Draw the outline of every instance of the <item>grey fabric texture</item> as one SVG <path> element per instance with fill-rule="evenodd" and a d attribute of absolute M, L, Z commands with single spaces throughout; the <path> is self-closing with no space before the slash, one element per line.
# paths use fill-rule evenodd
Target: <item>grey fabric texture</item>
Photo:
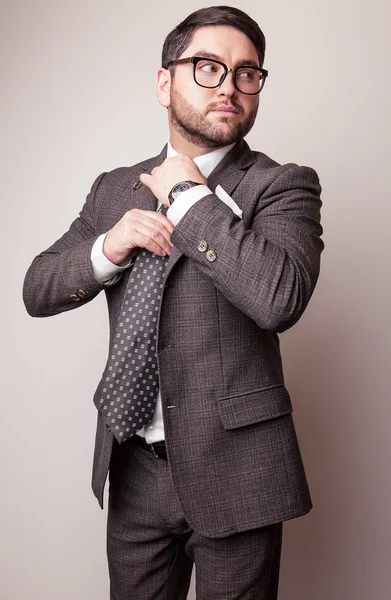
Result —
<path fill-rule="evenodd" d="M 135 445 L 132 438 L 116 449 L 110 474 L 110 486 L 107 537 L 107 545 L 110 579 L 111 600 L 186 600 L 193 564 L 196 569 L 196 600 L 277 600 L 281 547 L 282 524 L 278 523 L 267 527 L 243 532 L 224 538 L 208 538 L 193 531 L 187 522 L 173 484 L 169 464 L 164 460 L 156 459 L 152 453 Z"/>
<path fill-rule="evenodd" d="M 243 219 L 238 218 L 213 192 L 196 203 L 178 223 L 172 235 L 173 250 L 167 262 L 166 279 L 158 322 L 158 362 L 168 460 L 174 486 L 189 526 L 203 536 L 218 538 L 279 522 L 307 513 L 312 505 L 292 417 L 292 404 L 284 383 L 278 335 L 296 323 L 305 309 L 317 282 L 322 248 L 320 217 L 320 183 L 314 169 L 292 163 L 280 165 L 262 153 L 251 151 L 245 141 L 241 141 L 227 154 L 207 180 L 212 192 L 219 183 L 243 211 Z M 65 235 L 33 261 L 25 279 L 24 298 L 27 309 L 33 316 L 49 316 L 81 306 L 105 289 L 109 308 L 111 352 L 120 312 L 130 273 L 126 271 L 118 283 L 107 288 L 94 281 L 89 254 L 96 237 L 109 229 L 132 207 L 155 211 L 158 203 L 148 188 L 132 189 L 141 172 L 149 172 L 166 158 L 165 147 L 160 155 L 132 167 L 120 168 L 97 178 L 80 214 Z M 98 413 L 93 472 L 93 490 L 101 505 L 113 444 L 113 436 Z M 103 379 L 95 392 L 94 401 L 98 408 Z M 78 302 L 73 297 L 81 288 L 86 296 Z"/>

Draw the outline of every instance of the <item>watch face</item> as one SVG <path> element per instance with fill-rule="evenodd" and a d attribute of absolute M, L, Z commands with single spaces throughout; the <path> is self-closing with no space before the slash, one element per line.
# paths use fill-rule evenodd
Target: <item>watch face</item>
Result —
<path fill-rule="evenodd" d="M 192 185 L 187 182 L 181 182 L 177 184 L 176 184 L 171 192 L 173 200 L 176 200 L 180 193 L 184 192 L 192 187 Z"/>

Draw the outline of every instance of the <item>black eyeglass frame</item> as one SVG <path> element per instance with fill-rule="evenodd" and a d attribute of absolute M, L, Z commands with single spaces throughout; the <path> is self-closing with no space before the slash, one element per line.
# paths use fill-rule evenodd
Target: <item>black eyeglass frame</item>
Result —
<path fill-rule="evenodd" d="M 175 65 L 189 63 L 193 63 L 193 76 L 195 83 L 201 87 L 208 89 L 214 89 L 220 86 L 225 80 L 229 72 L 233 72 L 233 80 L 235 88 L 240 92 L 246 95 L 256 95 L 261 92 L 265 84 L 266 79 L 268 75 L 268 70 L 259 67 L 255 67 L 252 65 L 241 65 L 235 68 L 230 68 L 222 62 L 218 60 L 206 57 L 200 57 L 194 56 L 192 57 L 179 59 L 171 61 L 167 64 L 167 68 Z M 196 79 L 196 67 L 199 61 L 209 60 L 220 65 L 224 68 L 224 74 L 222 75 L 218 84 L 214 86 L 206 86 L 199 83 Z M 241 91 L 236 82 L 236 74 L 239 69 L 251 68 L 259 71 L 263 76 L 260 88 L 257 92 L 250 93 Z"/>

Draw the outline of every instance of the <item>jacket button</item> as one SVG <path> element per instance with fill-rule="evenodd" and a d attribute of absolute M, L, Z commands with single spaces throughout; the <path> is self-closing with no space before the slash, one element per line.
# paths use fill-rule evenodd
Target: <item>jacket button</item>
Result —
<path fill-rule="evenodd" d="M 74 294 L 72 294 L 71 297 L 72 300 L 75 301 L 80 301 L 80 297 L 78 295 Z"/>
<path fill-rule="evenodd" d="M 206 241 L 203 240 L 199 242 L 198 247 L 197 247 L 200 252 L 204 252 L 206 251 L 208 246 Z"/>
<path fill-rule="evenodd" d="M 211 262 L 215 261 L 217 257 L 216 253 L 212 250 L 209 250 L 206 255 L 207 260 L 210 262 Z"/>
<path fill-rule="evenodd" d="M 105 425 L 107 431 L 111 431 L 111 428 L 109 424 L 107 422 Z"/>
<path fill-rule="evenodd" d="M 138 190 L 142 185 L 141 181 L 136 181 L 133 185 L 133 190 Z"/>
<path fill-rule="evenodd" d="M 87 295 L 87 293 L 83 290 L 79 289 L 77 293 L 77 294 L 80 299 L 84 299 Z"/>

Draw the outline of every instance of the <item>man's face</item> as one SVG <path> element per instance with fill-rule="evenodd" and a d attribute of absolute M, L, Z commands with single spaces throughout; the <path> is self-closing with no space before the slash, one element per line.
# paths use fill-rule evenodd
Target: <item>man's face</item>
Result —
<path fill-rule="evenodd" d="M 257 114 L 259 99 L 258 95 L 245 95 L 234 87 L 232 72 L 228 73 L 226 79 L 220 87 L 210 89 L 197 85 L 193 77 L 193 63 L 176 65 L 176 70 L 171 83 L 169 113 L 169 119 L 172 126 L 184 139 L 198 146 L 209 148 L 214 148 L 234 143 L 245 136 L 252 128 Z M 229 26 L 208 26 L 196 30 L 189 46 L 179 58 L 211 54 L 210 58 L 218 59 L 229 67 L 234 68 L 239 64 L 256 62 L 259 67 L 259 60 L 255 47 L 246 35 Z M 229 107 L 232 112 L 223 112 L 223 107 Z"/>

